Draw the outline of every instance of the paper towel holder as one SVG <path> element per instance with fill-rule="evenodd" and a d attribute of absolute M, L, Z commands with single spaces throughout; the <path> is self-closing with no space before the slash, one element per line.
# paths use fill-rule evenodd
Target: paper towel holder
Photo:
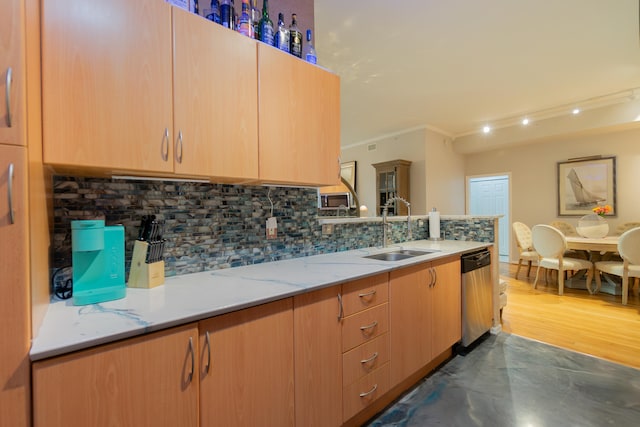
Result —
<path fill-rule="evenodd" d="M 439 236 L 437 237 L 432 237 L 430 236 L 428 240 L 433 241 L 439 241 L 443 240 L 443 238 Z M 437 211 L 435 207 L 433 207 L 431 212 L 433 212 L 437 213 Z M 440 228 L 438 223 L 438 232 L 440 231 L 439 228 Z M 429 219 L 431 220 L 431 215 L 429 215 Z M 431 233 L 431 223 L 430 226 L 430 230 L 429 230 Z M 438 220 L 439 222 L 439 218 L 438 216 Z"/>

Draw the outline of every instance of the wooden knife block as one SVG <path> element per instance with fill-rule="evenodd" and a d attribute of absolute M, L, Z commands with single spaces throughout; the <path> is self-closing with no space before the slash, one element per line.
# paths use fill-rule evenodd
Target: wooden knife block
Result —
<path fill-rule="evenodd" d="M 136 241 L 135 243 L 127 286 L 133 288 L 152 288 L 164 283 L 164 260 L 149 264 L 145 262 L 149 248 L 149 244 L 144 241 Z"/>

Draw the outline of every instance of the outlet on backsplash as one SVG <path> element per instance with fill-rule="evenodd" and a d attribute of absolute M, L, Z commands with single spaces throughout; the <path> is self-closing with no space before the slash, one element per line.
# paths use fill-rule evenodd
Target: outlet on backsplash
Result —
<path fill-rule="evenodd" d="M 333 234 L 334 228 L 334 224 L 323 224 L 322 227 L 322 234 L 325 235 L 329 235 Z"/>

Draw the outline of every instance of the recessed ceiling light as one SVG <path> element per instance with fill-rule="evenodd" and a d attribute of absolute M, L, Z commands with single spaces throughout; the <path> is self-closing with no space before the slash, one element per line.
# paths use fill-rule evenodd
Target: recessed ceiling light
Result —
<path fill-rule="evenodd" d="M 575 115 L 579 114 L 582 111 L 578 108 L 574 108 L 572 111 L 572 114 Z"/>
<path fill-rule="evenodd" d="M 489 125 L 485 125 L 483 128 L 483 133 L 487 134 L 488 133 L 491 131 L 491 127 Z"/>
<path fill-rule="evenodd" d="M 530 121 L 528 118 L 524 118 L 521 123 L 526 126 L 527 125 L 531 122 Z"/>

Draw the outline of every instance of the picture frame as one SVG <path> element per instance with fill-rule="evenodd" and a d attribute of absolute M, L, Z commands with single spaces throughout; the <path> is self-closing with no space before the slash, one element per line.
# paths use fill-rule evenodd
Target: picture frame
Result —
<path fill-rule="evenodd" d="M 599 205 L 610 205 L 612 209 L 606 216 L 617 216 L 616 201 L 616 156 L 592 156 L 557 162 L 557 184 L 558 206 L 558 216 L 581 216 L 593 213 L 593 208 Z"/>
<path fill-rule="evenodd" d="M 357 192 L 356 187 L 356 161 L 351 161 L 347 162 L 341 163 L 341 175 L 351 186 L 353 190 Z"/>

